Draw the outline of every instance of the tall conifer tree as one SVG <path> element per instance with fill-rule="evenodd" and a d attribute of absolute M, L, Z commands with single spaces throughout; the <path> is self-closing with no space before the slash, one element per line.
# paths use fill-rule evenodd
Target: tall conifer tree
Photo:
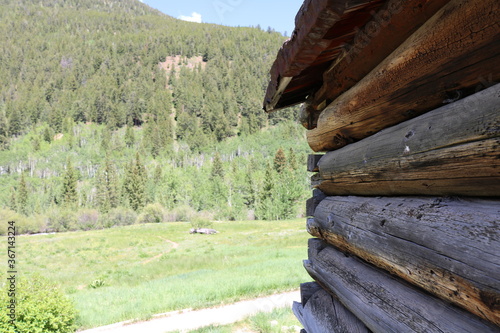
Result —
<path fill-rule="evenodd" d="M 277 172 L 281 174 L 285 169 L 286 167 L 286 157 L 282 148 L 279 148 L 276 153 L 274 159 L 274 167 Z"/>
<path fill-rule="evenodd" d="M 76 170 L 73 168 L 72 163 L 70 158 L 68 158 L 67 163 L 66 170 L 63 177 L 63 186 L 62 197 L 63 203 L 67 206 L 71 206 L 76 205 L 78 200 L 77 185 L 77 177 Z"/>
<path fill-rule="evenodd" d="M 23 174 L 22 172 L 17 195 L 17 202 L 16 206 L 18 212 L 26 215 L 28 212 L 28 192 L 27 185 L 25 180 L 24 173 Z"/>
<path fill-rule="evenodd" d="M 136 153 L 135 160 L 131 162 L 127 175 L 126 180 L 124 185 L 129 202 L 131 208 L 137 211 L 143 207 L 146 203 L 145 188 L 147 178 L 146 171 L 144 167 L 141 162 L 140 158 L 139 153 Z"/>

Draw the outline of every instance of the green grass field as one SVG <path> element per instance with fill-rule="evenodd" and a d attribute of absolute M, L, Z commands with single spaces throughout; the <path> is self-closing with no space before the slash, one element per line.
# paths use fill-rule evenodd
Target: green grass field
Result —
<path fill-rule="evenodd" d="M 147 224 L 93 231 L 27 236 L 18 236 L 17 243 L 18 270 L 22 276 L 37 273 L 57 283 L 63 291 L 73 299 L 80 314 L 79 323 L 82 328 L 94 327 L 131 319 L 145 319 L 153 314 L 188 308 L 201 308 L 298 288 L 299 283 L 310 280 L 301 263 L 307 256 L 307 234 L 304 227 L 304 219 L 285 221 L 214 222 L 213 227 L 221 233 L 214 235 L 189 235 L 190 223 Z"/>

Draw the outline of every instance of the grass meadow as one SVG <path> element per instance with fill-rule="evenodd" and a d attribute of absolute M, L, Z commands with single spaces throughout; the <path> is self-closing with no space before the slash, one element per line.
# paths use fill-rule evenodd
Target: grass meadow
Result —
<path fill-rule="evenodd" d="M 79 324 L 81 328 L 89 328 L 132 319 L 146 319 L 154 314 L 189 308 L 203 308 L 288 290 L 296 289 L 300 283 L 311 280 L 300 263 L 307 255 L 307 233 L 304 227 L 304 219 L 283 221 L 214 222 L 213 227 L 220 232 L 215 235 L 205 235 L 189 234 L 190 223 L 171 223 L 145 224 L 101 230 L 17 237 L 17 258 L 19 275 L 24 276 L 37 273 L 58 284 L 62 291 L 73 300 L 79 312 Z"/>

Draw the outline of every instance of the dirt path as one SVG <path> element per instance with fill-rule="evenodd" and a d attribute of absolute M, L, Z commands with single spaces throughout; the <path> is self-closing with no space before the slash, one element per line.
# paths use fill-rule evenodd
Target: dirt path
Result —
<path fill-rule="evenodd" d="M 148 259 L 143 262 L 142 263 L 142 264 L 146 264 L 154 260 L 159 258 L 164 254 L 166 254 L 170 252 L 174 249 L 177 249 L 179 246 L 179 244 L 175 242 L 164 238 L 160 236 L 157 237 L 159 238 L 171 244 L 172 244 L 172 248 L 171 248 L 166 251 Z"/>
<path fill-rule="evenodd" d="M 213 325 L 225 325 L 240 321 L 251 315 L 261 312 L 269 312 L 276 308 L 291 306 L 294 301 L 300 301 L 300 295 L 299 291 L 294 291 L 250 300 L 242 301 L 232 304 L 214 308 L 204 309 L 194 311 L 189 309 L 155 316 L 152 320 L 136 323 L 129 321 L 101 327 L 79 332 L 83 333 L 163 333 L 175 331 L 185 332 L 206 326 Z"/>

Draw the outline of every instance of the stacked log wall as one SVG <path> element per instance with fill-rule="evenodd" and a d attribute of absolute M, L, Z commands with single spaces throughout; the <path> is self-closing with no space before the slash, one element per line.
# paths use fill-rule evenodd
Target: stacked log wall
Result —
<path fill-rule="evenodd" d="M 317 284 L 302 286 L 303 302 L 294 304 L 294 312 L 308 332 L 500 332 L 500 84 L 494 85 L 500 78 L 500 32 L 497 15 L 500 10 L 500 2 L 492 0 L 452 0 L 433 3 L 433 16 L 423 22 L 413 19 L 414 29 L 407 31 L 406 41 L 398 41 L 399 47 L 369 71 L 362 65 L 359 72 L 345 65 L 345 54 L 325 74 L 324 86 L 305 104 L 308 111 L 308 142 L 314 151 L 327 153 L 309 156 L 307 168 L 312 172 L 313 197 L 307 202 L 307 229 L 316 239 L 310 240 L 308 258 L 303 265 Z M 375 39 L 378 43 L 392 33 L 384 31 Z M 373 44 L 361 53 L 378 48 Z M 343 77 L 341 73 L 351 73 L 352 77 Z"/>

